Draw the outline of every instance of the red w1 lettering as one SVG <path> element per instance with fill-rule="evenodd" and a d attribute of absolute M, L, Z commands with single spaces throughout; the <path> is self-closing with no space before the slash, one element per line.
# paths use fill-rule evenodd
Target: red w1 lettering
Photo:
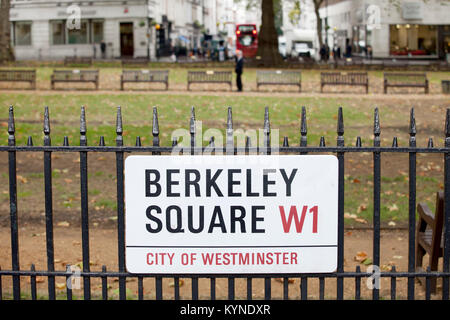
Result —
<path fill-rule="evenodd" d="M 285 210 L 283 206 L 279 206 L 280 214 L 284 232 L 289 233 L 291 228 L 292 220 L 294 220 L 296 231 L 297 233 L 301 233 L 303 228 L 305 218 L 308 211 L 308 206 L 304 205 L 302 209 L 301 215 L 299 220 L 297 209 L 297 206 L 291 206 L 289 211 L 289 215 L 287 219 L 286 218 Z M 309 212 L 313 214 L 312 229 L 312 233 L 317 233 L 318 221 L 318 206 L 316 205 L 310 208 Z"/>

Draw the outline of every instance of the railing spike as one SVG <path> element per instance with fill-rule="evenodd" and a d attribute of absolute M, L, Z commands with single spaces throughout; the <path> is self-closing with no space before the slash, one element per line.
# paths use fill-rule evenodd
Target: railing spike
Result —
<path fill-rule="evenodd" d="M 380 124 L 379 113 L 378 107 L 376 107 L 374 111 L 374 134 L 375 136 L 379 136 L 381 132 Z"/>
<path fill-rule="evenodd" d="M 140 147 L 142 146 L 141 140 L 140 136 L 138 136 L 136 137 L 135 146 Z"/>
<path fill-rule="evenodd" d="M 434 147 L 434 143 L 432 138 L 430 137 L 428 141 L 428 148 L 433 148 Z"/>
<path fill-rule="evenodd" d="M 264 131 L 265 133 L 269 133 L 270 132 L 270 128 L 269 111 L 269 107 L 267 106 L 265 107 L 264 122 Z"/>
<path fill-rule="evenodd" d="M 302 106 L 301 118 L 301 122 L 300 135 L 301 133 L 300 142 L 300 146 L 307 146 L 307 125 L 306 114 L 306 110 L 305 106 Z"/>
<path fill-rule="evenodd" d="M 215 140 L 214 136 L 211 136 L 209 140 L 209 147 L 215 147 Z"/>
<path fill-rule="evenodd" d="M 233 125 L 232 112 L 232 107 L 230 107 L 232 106 L 228 107 L 227 114 L 227 130 L 233 129 Z"/>
<path fill-rule="evenodd" d="M 49 110 L 48 106 L 45 106 L 44 111 L 44 123 L 43 130 L 45 135 L 51 134 L 50 133 L 50 123 L 49 114 Z"/>
<path fill-rule="evenodd" d="M 191 108 L 190 126 L 190 132 L 191 134 L 195 134 L 195 109 L 193 105 Z"/>
<path fill-rule="evenodd" d="M 325 147 L 326 145 L 324 136 L 321 136 L 319 146 L 321 147 Z"/>
<path fill-rule="evenodd" d="M 117 108 L 116 121 L 116 146 L 123 146 L 123 135 L 122 137 L 123 131 L 123 123 L 122 119 L 121 106 L 118 106 Z"/>
<path fill-rule="evenodd" d="M 283 143 L 283 147 L 289 147 L 289 141 L 287 136 L 284 136 Z"/>
<path fill-rule="evenodd" d="M 411 136 L 415 136 L 417 131 L 416 128 L 415 115 L 414 108 L 411 108 L 410 115 L 410 134 Z"/>
<path fill-rule="evenodd" d="M 14 135 L 15 131 L 15 127 L 14 112 L 12 104 L 9 108 L 8 128 L 8 132 L 10 135 Z"/>
<path fill-rule="evenodd" d="M 69 141 L 68 136 L 64 136 L 63 141 L 63 146 L 69 146 Z"/>
<path fill-rule="evenodd" d="M 447 108 L 445 124 L 445 134 L 446 138 L 449 138 L 450 136 L 450 108 Z"/>
<path fill-rule="evenodd" d="M 116 133 L 117 135 L 121 135 L 123 132 L 123 124 L 122 119 L 121 106 L 118 106 L 117 108 L 116 125 Z"/>
<path fill-rule="evenodd" d="M 178 145 L 178 138 L 177 137 L 173 137 L 172 140 L 172 147 L 174 147 Z"/>
<path fill-rule="evenodd" d="M 338 111 L 337 128 L 337 132 L 338 136 L 343 136 L 344 134 L 344 127 L 343 112 L 343 108 L 341 107 L 339 107 Z"/>
<path fill-rule="evenodd" d="M 397 137 L 394 137 L 393 139 L 392 146 L 393 148 L 397 148 L 398 146 L 398 141 Z"/>
<path fill-rule="evenodd" d="M 245 148 L 247 148 L 247 149 L 251 147 L 251 138 L 248 136 L 246 136 L 245 143 Z"/>
<path fill-rule="evenodd" d="M 33 146 L 33 143 L 32 136 L 29 136 L 27 142 L 27 146 Z"/>
<path fill-rule="evenodd" d="M 356 140 L 356 147 L 362 147 L 362 143 L 361 138 L 359 135 Z"/>
<path fill-rule="evenodd" d="M 374 139 L 374 145 L 375 147 L 379 147 L 380 145 L 380 132 L 381 134 L 380 123 L 378 107 L 376 107 L 374 111 L 374 125 L 373 129 Z"/>
<path fill-rule="evenodd" d="M 104 136 L 100 136 L 99 145 L 100 146 L 105 146 L 105 141 Z"/>
<path fill-rule="evenodd" d="M 153 107 L 153 125 L 152 132 L 153 136 L 159 135 L 159 124 L 157 111 L 157 107 Z"/>
<path fill-rule="evenodd" d="M 86 118 L 85 113 L 85 106 L 81 106 L 80 124 L 80 133 L 81 135 L 85 135 L 87 130 Z"/>

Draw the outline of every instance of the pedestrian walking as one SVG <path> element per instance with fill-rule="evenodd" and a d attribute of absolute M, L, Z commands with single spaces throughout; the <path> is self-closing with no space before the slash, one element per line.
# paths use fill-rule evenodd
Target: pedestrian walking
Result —
<path fill-rule="evenodd" d="M 236 53 L 236 63 L 235 67 L 236 77 L 236 84 L 239 92 L 241 92 L 243 88 L 242 87 L 242 81 L 241 76 L 243 72 L 243 63 L 244 63 L 243 59 L 243 55 L 241 50 L 237 50 Z"/>

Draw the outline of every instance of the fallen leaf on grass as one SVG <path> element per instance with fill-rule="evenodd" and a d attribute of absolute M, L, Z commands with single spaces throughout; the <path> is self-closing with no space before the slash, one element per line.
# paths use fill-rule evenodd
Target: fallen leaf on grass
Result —
<path fill-rule="evenodd" d="M 275 281 L 282 283 L 284 283 L 284 278 L 275 278 Z M 293 279 L 287 278 L 287 282 L 290 284 L 294 283 L 296 281 Z"/>
<path fill-rule="evenodd" d="M 358 252 L 357 252 L 356 256 L 354 258 L 355 261 L 360 262 L 361 262 L 367 259 L 367 257 L 368 257 L 366 252 L 362 251 Z"/>
<path fill-rule="evenodd" d="M 396 223 L 394 221 L 390 221 L 388 224 L 388 226 L 393 226 L 391 227 L 396 226 Z"/>
<path fill-rule="evenodd" d="M 17 179 L 22 183 L 26 184 L 28 181 L 26 178 L 20 175 L 17 175 Z"/>
<path fill-rule="evenodd" d="M 56 283 L 55 285 L 57 289 L 58 289 L 62 290 L 66 288 L 66 283 Z"/>
<path fill-rule="evenodd" d="M 402 256 L 397 255 L 392 257 L 395 259 L 401 259 L 404 257 Z"/>
<path fill-rule="evenodd" d="M 363 211 L 367 210 L 367 205 L 363 204 L 362 204 L 358 207 L 357 212 L 358 213 L 359 213 Z"/>
<path fill-rule="evenodd" d="M 62 227 L 69 227 L 70 225 L 70 223 L 66 221 L 61 221 L 63 222 L 59 222 L 58 221 L 57 226 Z"/>
<path fill-rule="evenodd" d="M 366 220 L 361 218 L 358 218 L 354 220 L 357 222 L 366 224 L 368 222 Z"/>
<path fill-rule="evenodd" d="M 398 211 L 399 209 L 397 205 L 396 204 L 392 204 L 394 205 L 388 207 L 389 211 L 392 211 L 390 212 L 394 211 Z"/>
<path fill-rule="evenodd" d="M 184 285 L 184 281 L 183 279 L 179 279 L 178 283 L 180 287 Z M 173 287 L 175 286 L 175 282 L 173 281 L 169 283 L 169 287 Z"/>
<path fill-rule="evenodd" d="M 388 265 L 390 264 L 386 265 L 381 265 L 380 268 L 382 271 L 388 271 L 388 272 L 392 271 L 392 265 Z"/>
<path fill-rule="evenodd" d="M 45 277 L 43 276 L 36 276 L 35 281 L 37 283 L 43 283 L 45 281 Z M 31 283 L 31 278 L 32 277 L 28 278 L 28 283 Z"/>
<path fill-rule="evenodd" d="M 357 217 L 357 215 L 356 214 L 344 213 L 344 218 L 351 219 L 356 219 Z"/>

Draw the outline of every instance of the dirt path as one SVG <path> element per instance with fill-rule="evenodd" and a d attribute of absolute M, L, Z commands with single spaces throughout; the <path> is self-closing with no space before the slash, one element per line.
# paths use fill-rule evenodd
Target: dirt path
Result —
<path fill-rule="evenodd" d="M 117 271 L 117 230 L 113 228 L 105 228 L 98 226 L 90 229 L 90 258 L 92 271 L 101 271 L 102 265 L 106 266 L 108 271 Z M 19 229 L 20 259 L 21 270 L 29 270 L 32 263 L 38 270 L 46 270 L 45 228 L 27 226 Z M 55 259 L 55 270 L 64 271 L 66 264 L 79 265 L 82 260 L 81 245 L 81 233 L 79 228 L 57 226 L 54 231 Z M 397 271 L 407 271 L 407 256 L 408 236 L 405 230 L 381 231 L 381 269 L 385 271 L 390 270 L 391 266 L 395 265 Z M 372 232 L 360 230 L 347 230 L 344 237 L 345 249 L 344 271 L 355 271 L 356 266 L 360 266 L 362 273 L 368 268 L 366 264 L 354 260 L 356 256 L 362 257 L 366 253 L 368 259 L 372 259 Z M 10 233 L 9 228 L 0 228 L 0 265 L 3 270 L 11 269 L 10 240 Z M 226 299 L 228 292 L 228 279 L 218 278 L 216 282 L 216 299 Z M 165 299 L 173 299 L 174 289 L 174 278 L 164 278 L 163 283 L 163 294 Z M 264 279 L 254 279 L 253 284 L 253 299 L 264 299 Z M 246 299 L 247 285 L 246 279 L 236 279 L 235 292 L 237 299 Z M 325 299 L 336 299 L 336 279 L 327 279 L 325 283 Z M 317 300 L 319 296 L 319 283 L 317 279 L 308 279 L 308 298 Z M 289 286 L 289 299 L 298 299 L 300 295 L 300 279 L 291 279 Z M 153 279 L 149 278 L 144 280 L 144 290 L 145 298 L 155 299 L 155 284 Z M 199 293 L 200 299 L 209 299 L 210 285 L 209 279 L 199 279 Z M 182 279 L 180 283 L 180 297 L 184 299 L 191 299 L 191 285 L 189 279 Z M 272 279 L 272 298 L 277 299 L 283 298 L 283 283 L 276 279 Z M 407 280 L 403 278 L 397 278 L 397 299 L 406 299 Z M 344 279 L 345 298 L 350 299 L 354 298 L 355 279 Z M 380 294 L 383 298 L 390 299 L 390 279 L 381 278 Z M 108 284 L 108 296 L 117 298 L 118 292 L 118 279 L 109 279 Z M 127 295 L 137 297 L 137 279 L 128 279 L 127 284 Z M 58 297 L 65 299 L 65 278 L 56 278 Z M 37 277 L 38 292 L 42 295 L 46 295 L 47 285 L 45 277 Z M 11 295 L 11 277 L 2 277 L 2 283 L 4 295 Z M 101 296 L 101 280 L 94 278 L 92 282 L 92 288 L 93 296 Z M 371 299 L 371 291 L 367 288 L 365 277 L 361 281 L 361 298 Z M 416 286 L 416 299 L 424 299 L 424 287 L 417 281 Z M 30 292 L 29 278 L 24 277 L 21 282 L 22 289 L 24 293 Z M 82 290 L 74 290 L 74 296 L 82 297 Z"/>
<path fill-rule="evenodd" d="M 199 88 L 187 91 L 182 88 L 169 89 L 168 91 L 155 89 L 153 90 L 139 90 L 137 89 L 124 91 L 116 90 L 88 90 L 81 88 L 76 90 L 72 89 L 50 90 L 43 89 L 35 91 L 25 90 L 7 90 L 8 93 L 21 94 L 44 95 L 66 94 L 85 95 L 99 94 L 116 95 L 130 94 L 141 95 L 184 95 L 195 96 L 199 95 L 206 96 L 239 96 L 262 97 L 266 96 L 275 97 L 300 97 L 307 98 L 311 97 L 318 98 L 356 98 L 379 99 L 387 100 L 409 98 L 407 99 L 423 100 L 448 99 L 447 95 L 440 93 L 427 94 L 417 91 L 406 91 L 399 93 L 391 93 L 387 94 L 379 93 L 372 93 L 366 94 L 358 91 L 354 92 L 344 90 L 336 92 L 326 92 L 322 93 L 314 92 L 300 92 L 289 90 L 276 91 L 268 90 L 257 91 L 251 88 L 247 89 L 242 92 L 232 91 L 225 89 L 214 90 L 211 88 L 205 87 L 206 90 Z"/>

